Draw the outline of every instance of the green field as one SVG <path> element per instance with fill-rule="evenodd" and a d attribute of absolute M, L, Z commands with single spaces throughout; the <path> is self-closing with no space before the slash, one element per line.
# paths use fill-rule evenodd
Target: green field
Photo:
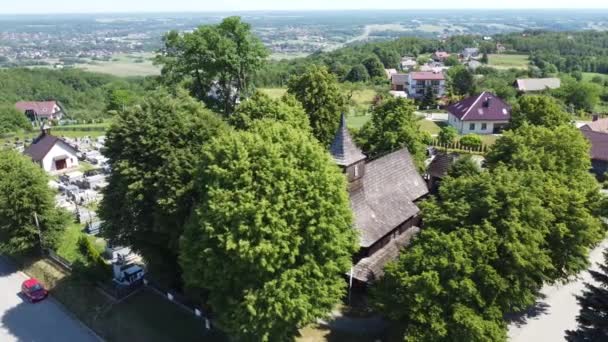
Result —
<path fill-rule="evenodd" d="M 500 54 L 490 54 L 488 56 L 489 66 L 499 69 L 507 69 L 514 68 L 527 69 L 529 62 L 528 55 L 522 55 Z"/>
<path fill-rule="evenodd" d="M 121 55 L 113 56 L 112 60 L 107 62 L 103 61 L 93 61 L 89 64 L 78 64 L 76 67 L 87 71 L 114 75 L 119 77 L 142 76 L 152 76 L 160 74 L 160 67 L 153 65 L 153 62 L 149 59 L 154 56 L 151 54 L 139 54 L 135 55 Z M 139 63 L 135 61 L 142 60 L 143 58 L 143 62 Z"/>
<path fill-rule="evenodd" d="M 259 90 L 263 93 L 274 99 L 278 99 L 282 97 L 287 91 L 287 89 L 285 88 L 260 88 Z"/>
<path fill-rule="evenodd" d="M 582 73 L 583 77 L 583 81 L 591 81 L 595 76 L 599 76 L 603 78 L 604 80 L 608 79 L 608 75 L 599 73 L 588 72 L 584 72 Z"/>

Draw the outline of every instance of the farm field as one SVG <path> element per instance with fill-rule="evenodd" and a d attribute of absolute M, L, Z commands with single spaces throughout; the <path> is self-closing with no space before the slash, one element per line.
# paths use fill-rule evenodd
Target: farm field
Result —
<path fill-rule="evenodd" d="M 74 67 L 92 72 L 108 74 L 121 77 L 148 76 L 160 75 L 160 67 L 154 65 L 150 59 L 154 54 L 139 54 L 137 55 L 123 55 L 115 56 L 112 61 L 92 61 L 91 64 L 79 64 Z"/>
<path fill-rule="evenodd" d="M 499 69 L 519 68 L 523 69 L 527 68 L 529 62 L 528 59 L 528 55 L 522 55 L 500 54 L 490 54 L 488 56 L 489 66 Z"/>

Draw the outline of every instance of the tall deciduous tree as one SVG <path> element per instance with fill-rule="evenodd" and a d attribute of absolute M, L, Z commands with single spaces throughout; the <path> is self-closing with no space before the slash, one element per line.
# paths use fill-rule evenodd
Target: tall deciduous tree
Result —
<path fill-rule="evenodd" d="M 418 341 L 506 341 L 506 327 L 502 321 L 503 313 L 524 309 L 535 302 L 537 292 L 553 270 L 549 254 L 544 247 L 552 216 L 535 192 L 542 191 L 542 182 L 529 174 L 500 167 L 491 173 L 485 172 L 457 178 L 449 177 L 443 180 L 439 195 L 441 201 L 431 200 L 423 204 L 425 229 L 413 246 L 404 251 L 398 262 L 387 267 L 385 275 L 374 292 L 378 307 L 391 318 L 404 327 L 406 337 Z"/>
<path fill-rule="evenodd" d="M 228 118 L 228 122 L 234 127 L 238 129 L 249 129 L 256 121 L 264 119 L 271 119 L 287 123 L 295 127 L 305 131 L 310 131 L 310 126 L 308 118 L 301 104 L 291 95 L 286 95 L 281 99 L 272 99 L 267 95 L 257 91 L 254 95 L 239 105 L 234 113 Z"/>
<path fill-rule="evenodd" d="M 549 96 L 541 95 L 529 95 L 520 97 L 517 104 L 513 110 L 510 125 L 511 129 L 516 129 L 526 122 L 532 125 L 538 125 L 550 128 L 554 128 L 558 126 L 570 124 L 571 116 L 567 113 L 555 99 Z"/>
<path fill-rule="evenodd" d="M 40 247 L 41 238 L 43 247 L 48 248 L 54 247 L 62 231 L 68 223 L 67 215 L 55 208 L 54 195 L 48 185 L 48 178 L 43 170 L 26 157 L 20 155 L 16 152 L 10 151 L 0 151 L 0 251 L 6 253 L 22 253 Z M 36 225 L 36 216 L 39 224 L 39 229 Z"/>
<path fill-rule="evenodd" d="M 177 263 L 178 241 L 181 236 L 184 222 L 190 212 L 193 201 L 193 176 L 200 158 L 201 148 L 213 137 L 225 130 L 225 124 L 216 116 L 203 108 L 201 104 L 184 93 L 175 98 L 162 91 L 147 95 L 141 104 L 132 107 L 121 113 L 108 131 L 105 154 L 113 171 L 100 206 L 100 216 L 104 220 L 103 233 L 111 242 L 130 245 L 142 254 L 152 270 L 167 275 L 170 282 L 178 279 L 179 268 Z"/>
<path fill-rule="evenodd" d="M 247 97 L 252 88 L 252 77 L 263 65 L 268 54 L 267 50 L 259 39 L 251 31 L 251 26 L 241 21 L 240 17 L 228 17 L 217 25 L 203 25 L 192 32 L 181 34 L 175 31 L 169 32 L 163 39 L 164 45 L 157 57 L 157 63 L 163 65 L 162 72 L 162 77 L 165 82 L 172 85 L 179 84 L 186 76 L 186 82 L 193 95 L 200 100 L 204 100 L 210 105 L 218 104 L 219 109 L 228 114 L 232 113 L 239 98 Z M 216 95 L 209 96 L 210 91 Z"/>
<path fill-rule="evenodd" d="M 458 138 L 458 132 L 454 127 L 450 126 L 446 126 L 442 127 L 438 135 L 438 142 L 443 145 L 446 146 L 455 143 L 457 138 Z"/>
<path fill-rule="evenodd" d="M 475 85 L 474 78 L 472 73 L 469 69 L 464 66 L 457 66 L 451 68 L 448 72 L 449 79 L 450 85 L 454 93 L 461 95 L 472 95 L 475 91 Z"/>
<path fill-rule="evenodd" d="M 423 162 L 425 157 L 425 146 L 423 142 L 424 137 L 420 130 L 419 118 L 415 113 L 415 108 L 411 101 L 401 98 L 395 98 L 391 97 L 386 99 L 379 105 L 373 109 L 371 118 L 362 128 L 356 136 L 357 141 L 369 157 L 373 157 L 388 153 L 404 147 L 406 147 L 420 166 Z"/>
<path fill-rule="evenodd" d="M 363 64 L 367 70 L 368 73 L 370 78 L 373 78 L 378 77 L 385 78 L 386 76 L 383 63 L 380 60 L 376 55 L 373 55 L 363 61 Z"/>
<path fill-rule="evenodd" d="M 369 80 L 370 76 L 367 69 L 366 68 L 363 64 L 358 64 L 353 66 L 349 72 L 346 77 L 346 80 L 352 82 L 365 82 Z"/>
<path fill-rule="evenodd" d="M 28 130 L 32 128 L 30 121 L 28 119 L 23 112 L 18 111 L 13 105 L 0 105 L 0 134 L 4 133 L 13 132 L 19 130 Z"/>
<path fill-rule="evenodd" d="M 289 83 L 288 92 L 296 97 L 302 104 L 309 117 L 311 127 L 314 135 L 323 145 L 328 146 L 330 145 L 338 128 L 341 113 L 345 111 L 347 102 L 346 98 L 342 92 L 335 76 L 329 73 L 325 67 L 313 66 L 300 76 L 292 78 Z"/>
<path fill-rule="evenodd" d="M 585 289 L 581 295 L 577 297 L 578 302 L 580 306 L 580 312 L 577 317 L 578 325 L 578 329 L 574 331 L 567 331 L 566 339 L 571 342 L 597 341 L 598 342 L 608 340 L 608 250 L 604 252 L 604 263 L 599 265 L 599 271 L 591 270 L 589 271 L 595 284 L 589 283 L 585 284 Z"/>
<path fill-rule="evenodd" d="M 586 268 L 589 247 L 601 240 L 603 233 L 602 225 L 598 217 L 603 205 L 597 182 L 588 172 L 590 166 L 588 142 L 577 129 L 569 125 L 549 128 L 524 124 L 520 129 L 506 132 L 497 142 L 487 157 L 487 165 L 491 170 L 503 164 L 514 170 L 529 171 L 537 178 L 543 181 L 544 189 L 538 192 L 544 207 L 550 210 L 553 218 L 546 241 L 555 270 L 554 279 L 578 273 Z"/>
<path fill-rule="evenodd" d="M 344 177 L 324 149 L 307 134 L 288 125 L 271 121 L 259 121 L 248 131 L 238 131 L 219 137 L 205 147 L 201 160 L 203 166 L 197 178 L 196 189 L 202 193 L 182 238 L 180 259 L 187 286 L 208 290 L 209 302 L 216 311 L 221 326 L 236 339 L 258 341 L 279 341 L 292 339 L 299 327 L 327 314 L 343 295 L 346 285 L 342 277 L 351 266 L 351 255 L 356 249 L 356 240 Z"/>

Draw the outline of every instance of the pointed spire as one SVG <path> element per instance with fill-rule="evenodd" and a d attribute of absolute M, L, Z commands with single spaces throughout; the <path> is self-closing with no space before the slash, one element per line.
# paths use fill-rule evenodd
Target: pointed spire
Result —
<path fill-rule="evenodd" d="M 366 157 L 362 152 L 355 144 L 347 128 L 345 114 L 342 113 L 339 127 L 331 146 L 330 151 L 336 163 L 341 166 L 349 166 L 366 158 Z"/>

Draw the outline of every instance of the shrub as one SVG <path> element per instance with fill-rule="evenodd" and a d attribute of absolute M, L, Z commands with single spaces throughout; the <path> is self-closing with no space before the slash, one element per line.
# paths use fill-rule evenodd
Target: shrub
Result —
<path fill-rule="evenodd" d="M 470 134 L 465 136 L 460 139 L 460 144 L 465 148 L 470 149 L 474 149 L 479 148 L 482 144 L 481 138 L 478 135 L 474 134 Z"/>
<path fill-rule="evenodd" d="M 108 280 L 110 275 L 110 268 L 94 245 L 87 236 L 83 235 L 78 240 L 79 251 L 84 258 L 86 265 L 84 265 L 82 270 L 85 276 L 91 280 L 100 281 Z"/>

